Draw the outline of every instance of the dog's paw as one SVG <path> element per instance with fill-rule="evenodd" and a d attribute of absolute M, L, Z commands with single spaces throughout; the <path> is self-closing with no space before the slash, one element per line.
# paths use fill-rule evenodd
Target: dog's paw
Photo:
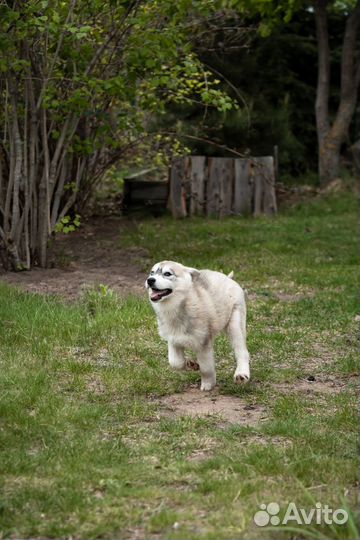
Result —
<path fill-rule="evenodd" d="M 234 381 L 235 383 L 240 385 L 244 384 L 248 382 L 250 378 L 250 374 L 247 372 L 248 373 L 242 372 L 235 372 L 234 377 Z"/>
<path fill-rule="evenodd" d="M 208 391 L 212 390 L 215 386 L 216 383 L 214 382 L 201 382 L 200 390 L 203 391 Z"/>
<path fill-rule="evenodd" d="M 196 361 L 188 359 L 187 359 L 185 363 L 185 368 L 183 368 L 187 371 L 197 371 L 201 368 L 199 368 L 199 364 Z"/>

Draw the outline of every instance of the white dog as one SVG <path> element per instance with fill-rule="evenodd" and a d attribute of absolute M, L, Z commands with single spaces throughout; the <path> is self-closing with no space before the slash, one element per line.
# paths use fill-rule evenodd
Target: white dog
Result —
<path fill-rule="evenodd" d="M 145 285 L 149 292 L 149 298 L 157 316 L 160 336 L 168 342 L 168 356 L 170 365 L 177 370 L 182 370 L 189 366 L 184 355 L 184 349 L 188 348 L 196 352 L 197 360 L 195 366 L 201 372 L 201 390 L 211 390 L 216 383 L 215 363 L 213 353 L 213 343 L 215 338 L 222 330 L 226 330 L 233 347 L 237 364 L 233 380 L 240 384 L 248 381 L 250 377 L 249 356 L 246 344 L 246 308 L 244 290 L 232 279 L 232 273 L 228 276 L 218 272 L 207 270 L 197 270 L 172 261 L 163 261 L 156 264 L 152 269 Z"/>

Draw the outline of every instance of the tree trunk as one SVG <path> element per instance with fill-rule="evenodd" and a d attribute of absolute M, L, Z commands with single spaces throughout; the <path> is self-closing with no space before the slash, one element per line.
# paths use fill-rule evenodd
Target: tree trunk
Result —
<path fill-rule="evenodd" d="M 346 22 L 342 52 L 341 69 L 340 103 L 333 124 L 330 124 L 329 113 L 330 67 L 330 59 L 329 38 L 327 22 L 327 12 L 328 0 L 317 0 L 315 6 L 316 32 L 318 44 L 318 78 L 315 109 L 319 151 L 319 176 L 321 185 L 326 185 L 339 175 L 341 145 L 345 142 L 355 109 L 360 77 L 360 65 L 356 63 L 356 40 L 360 22 L 360 0 L 356 5 Z"/>
<path fill-rule="evenodd" d="M 320 185 L 324 186 L 339 176 L 340 164 L 340 157 L 341 143 L 333 139 L 331 131 L 320 146 L 319 144 L 319 171 Z"/>
<path fill-rule="evenodd" d="M 354 143 L 351 148 L 353 156 L 355 170 L 360 176 L 360 139 Z"/>
<path fill-rule="evenodd" d="M 329 112 L 330 70 L 330 53 L 327 20 L 327 12 L 328 0 L 316 0 L 315 5 L 316 29 L 318 44 L 318 76 L 316 106 L 315 105 L 319 156 L 319 170 L 320 184 L 324 186 L 339 175 L 341 146 L 346 140 L 350 124 L 355 110 L 360 77 L 360 62 L 356 60 L 356 45 L 357 35 L 360 24 L 360 0 L 359 0 L 347 20 L 345 30 L 342 50 L 341 73 L 340 101 L 333 124 L 330 123 Z"/>

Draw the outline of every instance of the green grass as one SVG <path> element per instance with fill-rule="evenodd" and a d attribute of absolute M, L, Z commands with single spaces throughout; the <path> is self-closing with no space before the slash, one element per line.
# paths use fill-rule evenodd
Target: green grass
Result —
<path fill-rule="evenodd" d="M 222 539 L 245 538 L 358 538 L 356 503 L 358 479 L 357 448 L 358 417 L 354 374 L 358 371 L 357 353 L 358 275 L 357 204 L 349 193 L 304 204 L 271 219 L 231 218 L 220 221 L 196 219 L 175 222 L 169 218 L 140 221 L 131 232 L 121 234 L 123 246 L 136 245 L 148 250 L 149 265 L 166 257 L 194 266 L 235 272 L 236 279 L 249 291 L 248 344 L 252 359 L 252 381 L 243 389 L 232 384 L 233 358 L 227 339 L 220 337 L 216 344 L 220 392 L 266 408 L 266 419 L 253 427 L 226 424 L 214 418 L 162 417 L 159 413 L 159 397 L 185 390 L 199 375 L 172 373 L 166 362 L 166 345 L 158 336 L 154 314 L 145 297 L 121 299 L 105 288 L 89 292 L 77 304 L 67 305 L 58 300 L 23 293 L 0 283 L 0 401 L 1 479 L 0 528 L 3 537 L 98 538 Z M 334 509 L 347 505 L 351 518 L 346 526 L 315 525 L 277 528 L 264 531 L 253 523 L 253 516 L 261 503 L 278 502 L 284 514 L 288 501 L 309 510 L 318 500 Z M 341 383 L 341 392 L 331 391 L 331 386 L 307 394 L 298 384 L 309 375 Z M 202 460 L 191 458 L 203 450 Z"/>

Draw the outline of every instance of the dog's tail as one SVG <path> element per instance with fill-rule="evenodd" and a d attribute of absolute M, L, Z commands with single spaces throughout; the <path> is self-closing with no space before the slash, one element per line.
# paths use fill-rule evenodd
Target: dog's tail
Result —
<path fill-rule="evenodd" d="M 232 271 L 228 274 L 227 278 L 228 276 L 231 280 L 233 278 L 234 274 L 234 272 Z"/>

